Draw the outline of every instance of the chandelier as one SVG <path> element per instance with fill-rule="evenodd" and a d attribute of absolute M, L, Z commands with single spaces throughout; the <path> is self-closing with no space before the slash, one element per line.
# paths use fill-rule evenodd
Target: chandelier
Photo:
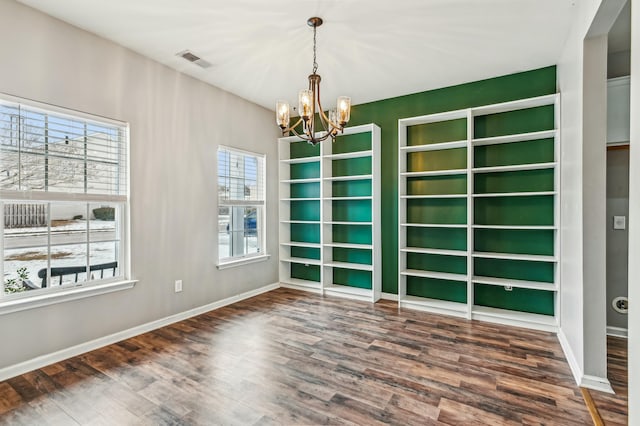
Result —
<path fill-rule="evenodd" d="M 308 89 L 300 91 L 298 99 L 299 106 L 298 112 L 301 118 L 290 127 L 290 107 L 287 101 L 280 100 L 276 102 L 276 122 L 282 130 L 283 136 L 290 132 L 314 146 L 330 137 L 334 142 L 337 134 L 342 132 L 350 117 L 351 98 L 344 96 L 338 97 L 336 108 L 329 110 L 327 117 L 322 107 L 320 97 L 320 85 L 321 77 L 316 73 L 318 66 L 316 59 L 316 30 L 324 21 L 318 17 L 308 18 L 307 24 L 313 28 L 313 73 L 308 77 L 309 85 Z M 296 129 L 302 122 L 302 134 L 298 133 Z"/>

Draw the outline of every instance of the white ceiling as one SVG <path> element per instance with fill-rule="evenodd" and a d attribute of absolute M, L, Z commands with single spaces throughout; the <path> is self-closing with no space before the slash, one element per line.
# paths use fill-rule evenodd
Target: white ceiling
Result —
<path fill-rule="evenodd" d="M 308 17 L 319 16 L 326 22 L 318 30 L 318 72 L 322 77 L 322 98 L 326 109 L 339 94 L 351 96 L 353 104 L 357 104 L 550 65 L 557 63 L 577 8 L 572 0 L 207 0 L 18 0 L 23 3 L 120 44 L 173 68 L 271 109 L 278 98 L 296 102 L 298 90 L 306 87 L 312 64 L 312 29 L 305 24 Z M 187 48 L 214 65 L 204 70 L 175 55 Z"/>

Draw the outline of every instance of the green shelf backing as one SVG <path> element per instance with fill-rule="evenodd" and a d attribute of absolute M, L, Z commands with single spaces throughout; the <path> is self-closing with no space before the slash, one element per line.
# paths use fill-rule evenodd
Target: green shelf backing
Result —
<path fill-rule="evenodd" d="M 437 199 L 410 199 L 406 200 L 406 214 L 407 222 L 412 223 L 445 224 L 465 224 L 467 220 L 467 199 L 461 199 L 443 198 Z"/>
<path fill-rule="evenodd" d="M 366 289 L 372 289 L 372 275 L 370 271 L 366 271 L 340 268 L 333 268 L 333 284 Z"/>
<path fill-rule="evenodd" d="M 433 228 L 407 227 L 406 234 L 407 246 L 414 247 L 455 250 L 467 250 L 467 230 L 464 228 Z"/>
<path fill-rule="evenodd" d="M 492 137 L 548 130 L 554 129 L 554 106 L 550 105 L 537 107 L 474 117 L 474 138 L 481 138 Z"/>
<path fill-rule="evenodd" d="M 372 173 L 371 157 L 357 157 L 359 158 L 354 158 L 335 160 L 332 161 L 332 176 L 342 176 L 365 175 Z"/>
<path fill-rule="evenodd" d="M 320 162 L 310 162 L 308 163 L 298 163 L 290 165 L 290 179 L 303 179 L 320 178 Z"/>
<path fill-rule="evenodd" d="M 521 254 L 542 255 L 546 255 L 550 256 L 554 255 L 554 230 L 518 230 L 496 229 L 474 229 L 474 250 L 481 252 L 491 252 Z"/>
<path fill-rule="evenodd" d="M 291 241 L 297 242 L 320 243 L 320 223 L 316 224 L 290 224 Z"/>
<path fill-rule="evenodd" d="M 332 153 L 335 154 L 371 150 L 371 132 L 365 132 L 363 133 L 359 133 L 348 135 L 340 135 L 336 138 L 336 142 L 332 144 Z"/>
<path fill-rule="evenodd" d="M 474 275 L 519 280 L 553 283 L 554 279 L 554 263 L 550 262 L 541 262 L 517 260 L 498 259 L 478 258 L 474 258 Z"/>
<path fill-rule="evenodd" d="M 549 226 L 554 224 L 554 197 L 551 195 L 547 196 L 518 196 L 475 198 L 474 211 L 475 224 L 484 225 L 527 226 Z"/>
<path fill-rule="evenodd" d="M 353 263 L 371 265 L 372 263 L 372 251 L 368 249 L 358 249 L 344 248 L 334 247 L 332 250 L 332 257 L 334 261 L 341 262 Z"/>
<path fill-rule="evenodd" d="M 467 140 L 467 122 L 466 118 L 437 122 L 411 126 L 407 127 L 407 146 L 422 145 L 464 140 Z"/>
<path fill-rule="evenodd" d="M 475 284 L 474 289 L 474 304 L 477 305 L 538 314 L 554 316 L 554 297 L 553 292 L 538 290 L 518 288 L 514 288 L 510 291 L 506 291 L 503 287 L 479 284 Z"/>
<path fill-rule="evenodd" d="M 300 158 L 304 158 L 316 156 L 320 156 L 320 144 L 314 146 L 306 142 L 294 142 L 290 143 L 290 159 Z"/>
<path fill-rule="evenodd" d="M 310 200 L 306 200 L 304 201 L 290 201 L 290 216 L 291 220 L 320 221 L 320 201 Z"/>
<path fill-rule="evenodd" d="M 466 194 L 467 190 L 467 175 L 459 175 L 434 176 L 416 177 L 411 177 L 406 180 L 406 187 L 407 195 L 432 195 L 455 194 Z"/>
<path fill-rule="evenodd" d="M 467 167 L 467 155 L 466 148 L 456 148 L 453 149 L 430 151 L 409 152 L 406 159 L 408 172 L 436 171 L 454 169 L 463 169 Z"/>
<path fill-rule="evenodd" d="M 332 220 L 335 221 L 364 222 L 372 222 L 372 211 L 371 200 L 333 200 L 332 205 Z"/>
<path fill-rule="evenodd" d="M 372 244 L 372 237 L 371 226 L 363 225 L 332 225 L 333 229 L 332 235 L 334 242 L 358 244 Z"/>
<path fill-rule="evenodd" d="M 407 276 L 406 283 L 407 295 L 442 300 L 463 303 L 467 303 L 467 286 L 466 282 L 453 281 L 449 280 L 443 280 L 430 278 Z"/>
<path fill-rule="evenodd" d="M 308 265 L 296 263 L 291 263 L 290 268 L 290 277 L 295 278 L 306 280 L 320 282 L 320 265 Z"/>
<path fill-rule="evenodd" d="M 490 173 L 475 174 L 474 179 L 474 193 L 480 194 L 489 193 L 531 192 L 550 191 L 554 190 L 554 169 L 541 169 L 539 170 L 532 170 Z"/>
<path fill-rule="evenodd" d="M 407 268 L 429 271 L 462 274 L 467 274 L 467 258 L 462 256 L 456 256 L 440 255 L 417 253 L 407 253 Z"/>
<path fill-rule="evenodd" d="M 372 185 L 370 179 L 363 179 L 361 180 L 338 181 L 332 182 L 332 197 L 344 197 L 367 196 L 372 196 Z"/>
<path fill-rule="evenodd" d="M 517 165 L 535 163 L 555 162 L 554 151 L 554 138 L 546 139 L 500 144 L 478 146 L 474 147 L 474 167 L 489 167 L 511 165 Z"/>
<path fill-rule="evenodd" d="M 290 198 L 320 198 L 320 182 L 313 182 L 311 183 L 298 183 L 290 184 Z"/>
<path fill-rule="evenodd" d="M 293 246 L 291 248 L 291 257 L 304 258 L 311 259 L 320 260 L 320 248 L 303 247 Z"/>

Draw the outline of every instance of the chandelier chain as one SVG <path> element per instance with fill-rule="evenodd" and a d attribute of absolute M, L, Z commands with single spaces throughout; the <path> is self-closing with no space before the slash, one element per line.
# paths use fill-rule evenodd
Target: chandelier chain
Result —
<path fill-rule="evenodd" d="M 313 74 L 317 74 L 316 73 L 318 66 L 318 65 L 316 61 L 316 27 L 314 24 L 313 31 Z"/>

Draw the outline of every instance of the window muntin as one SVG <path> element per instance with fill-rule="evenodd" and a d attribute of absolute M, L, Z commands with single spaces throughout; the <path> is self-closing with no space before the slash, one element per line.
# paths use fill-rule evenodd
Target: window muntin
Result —
<path fill-rule="evenodd" d="M 124 280 L 127 269 L 125 252 L 127 242 L 124 234 L 128 204 L 127 171 L 127 128 L 125 124 L 58 108 L 31 104 L 25 105 L 18 100 L 0 98 L 0 213 L 2 217 L 0 224 L 3 254 L 0 260 L 0 271 L 3 276 L 4 292 L 0 292 L 0 298 L 45 292 L 55 288 Z"/>
<path fill-rule="evenodd" d="M 264 226 L 265 186 L 264 182 L 265 170 L 265 155 L 242 151 L 226 147 L 219 147 L 218 154 L 218 259 L 223 263 L 234 259 L 259 255 L 264 253 Z"/>

